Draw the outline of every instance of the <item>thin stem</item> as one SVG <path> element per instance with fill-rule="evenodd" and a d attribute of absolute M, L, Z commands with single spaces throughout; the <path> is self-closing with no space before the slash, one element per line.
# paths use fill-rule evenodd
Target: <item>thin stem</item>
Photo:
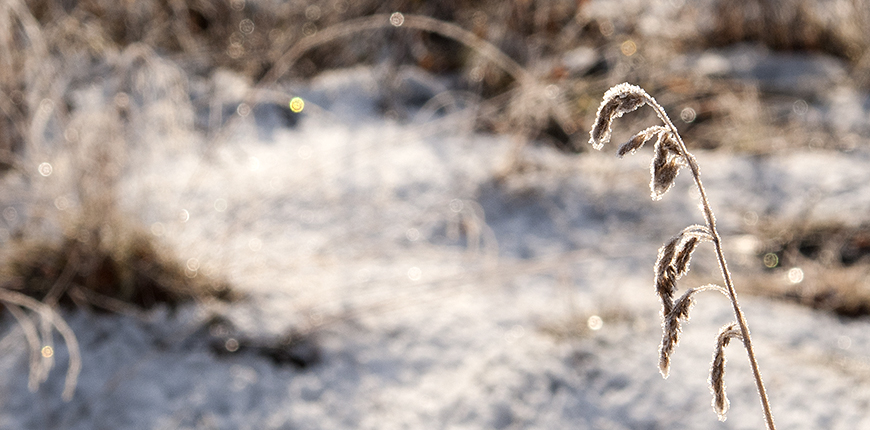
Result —
<path fill-rule="evenodd" d="M 73 331 L 59 315 L 49 306 L 30 297 L 23 294 L 0 287 L 0 302 L 23 307 L 38 313 L 44 322 L 54 327 L 60 334 L 66 343 L 69 356 L 68 368 L 65 383 L 65 387 L 62 396 L 64 400 L 69 401 L 73 396 L 78 376 L 81 370 L 81 358 L 79 345 L 76 337 Z M 42 341 L 48 343 L 52 334 L 50 332 L 47 336 L 43 336 Z"/>
<path fill-rule="evenodd" d="M 708 200 L 700 178 L 700 170 L 694 157 L 688 152 L 687 148 L 678 131 L 661 106 L 651 96 L 647 95 L 647 102 L 655 111 L 658 116 L 674 135 L 678 143 L 683 156 L 690 168 L 701 199 L 705 220 L 711 235 L 720 268 L 724 281 L 742 336 L 744 346 L 747 352 L 762 405 L 768 430 L 776 430 L 766 391 L 751 342 L 749 329 L 742 311 L 738 303 L 736 292 L 724 255 L 713 212 Z"/>

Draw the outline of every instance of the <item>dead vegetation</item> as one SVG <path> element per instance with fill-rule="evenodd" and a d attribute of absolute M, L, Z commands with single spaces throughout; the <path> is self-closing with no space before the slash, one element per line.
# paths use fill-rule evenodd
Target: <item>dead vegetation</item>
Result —
<path fill-rule="evenodd" d="M 758 234 L 763 240 L 755 262 L 757 272 L 745 277 L 748 289 L 752 293 L 796 302 L 813 308 L 830 312 L 843 317 L 856 318 L 870 315 L 870 241 L 870 226 L 862 225 L 856 227 L 831 223 L 815 223 L 805 225 L 797 224 L 791 231 L 769 226 L 761 228 Z"/>
<path fill-rule="evenodd" d="M 283 79 L 308 78 L 326 69 L 361 64 L 409 65 L 449 79 L 486 99 L 477 128 L 500 133 L 523 134 L 521 141 L 548 140 L 568 150 L 581 150 L 571 143 L 572 132 L 543 111 L 557 99 L 567 101 L 560 107 L 579 124 L 591 124 L 601 91 L 628 77 L 661 94 L 664 104 L 688 112 L 680 118 L 693 147 L 747 151 L 769 151 L 765 140 L 782 130 L 769 125 L 770 112 L 757 88 L 739 83 L 654 72 L 662 63 L 648 47 L 654 45 L 633 25 L 615 27 L 610 20 L 592 16 L 585 1 L 466 1 L 442 2 L 317 0 L 296 2 L 169 0 L 122 2 L 106 0 L 12 0 L 0 3 L 0 164 L 4 178 L 19 186 L 4 197 L 2 235 L 5 239 L 0 262 L 6 288 L 51 304 L 59 303 L 133 314 L 155 305 L 235 297 L 229 284 L 217 277 L 210 277 L 178 258 L 118 203 L 118 177 L 129 167 L 130 151 L 139 151 L 168 134 L 195 132 L 203 106 L 191 98 L 188 76 L 208 76 L 218 69 L 230 69 L 256 84 L 299 42 L 354 19 L 398 11 L 450 23 L 491 44 L 527 71 L 536 85 L 517 89 L 516 77 L 486 59 L 471 46 L 434 31 L 394 29 L 385 24 L 373 31 L 315 46 L 300 55 Z M 821 50 L 848 59 L 858 80 L 870 70 L 865 33 L 856 31 L 861 14 L 842 27 L 811 19 L 807 7 L 785 16 L 774 1 L 743 1 L 749 8 L 735 10 L 730 2 L 717 2 L 719 21 L 705 38 L 683 35 L 682 43 L 666 48 L 662 58 L 686 49 L 757 40 L 779 50 Z M 792 242 L 780 241 L 768 248 L 789 266 L 803 267 L 804 283 L 785 284 L 783 295 L 814 306 L 856 315 L 868 312 L 866 274 L 859 269 L 863 263 L 830 262 L 798 252 L 793 260 L 785 254 Z M 827 274 L 823 285 L 809 288 L 814 263 Z M 237 348 L 269 352 L 265 342 L 241 340 Z M 583 331 L 581 323 L 552 329 L 559 336 Z M 505 174 L 517 174 L 525 163 L 518 159 Z M 758 32 L 759 22 L 773 25 L 774 32 Z M 764 275 L 782 278 L 783 269 L 773 268 Z M 790 146 L 807 142 L 788 138 Z M 803 129 L 795 129 L 792 136 L 806 135 Z M 282 339 L 274 344 L 296 345 Z M 748 14 L 755 7 L 761 15 Z"/>
<path fill-rule="evenodd" d="M 727 1 L 715 1 L 715 20 L 712 30 L 707 36 L 707 42 L 712 46 L 720 46 L 747 41 L 760 41 L 774 50 L 799 50 L 824 52 L 847 59 L 855 65 L 863 61 L 870 41 L 865 30 L 870 20 L 870 10 L 864 0 L 841 0 L 826 2 L 803 0 L 774 1 L 770 0 L 749 0 Z"/>
<path fill-rule="evenodd" d="M 133 232 L 119 240 L 109 241 L 99 237 L 69 238 L 59 245 L 44 243 L 15 243 L 12 248 L 7 277 L 16 280 L 22 292 L 48 303 L 58 303 L 123 313 L 137 314 L 139 309 L 148 309 L 158 304 L 173 306 L 183 302 L 211 297 L 221 300 L 233 299 L 234 293 L 226 282 L 212 279 L 184 264 L 165 250 L 157 248 L 150 232 Z"/>

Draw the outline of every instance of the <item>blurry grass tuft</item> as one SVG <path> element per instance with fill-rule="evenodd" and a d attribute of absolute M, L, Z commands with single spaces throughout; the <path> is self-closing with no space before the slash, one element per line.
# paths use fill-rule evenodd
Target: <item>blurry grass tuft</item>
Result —
<path fill-rule="evenodd" d="M 578 32 L 573 19 L 579 5 L 570 0 L 499 7 L 470 12 L 471 4 L 445 8 L 432 3 L 385 5 L 379 2 L 312 1 L 281 5 L 252 1 L 213 2 L 198 0 L 118 2 L 104 0 L 59 2 L 40 0 L 11 0 L 0 5 L 0 155 L 1 179 L 15 185 L 4 192 L 5 245 L 0 254 L 0 273 L 5 279 L 0 296 L 23 329 L 31 351 L 45 341 L 34 335 L 25 308 L 62 330 L 72 357 L 76 339 L 55 313 L 58 304 L 136 315 L 157 304 L 172 306 L 188 301 L 234 298 L 231 287 L 166 249 L 120 204 L 123 177 L 161 141 L 160 151 L 182 142 L 194 142 L 197 113 L 215 107 L 192 98 L 192 78 L 212 75 L 216 69 L 232 69 L 257 83 L 256 89 L 273 90 L 278 79 L 312 76 L 324 68 L 363 63 L 383 63 L 384 46 L 392 50 L 391 68 L 407 62 L 432 72 L 465 74 L 468 85 L 494 100 L 482 114 L 498 131 L 533 136 L 553 127 L 566 139 L 576 131 L 561 90 L 547 79 L 547 70 L 530 71 L 513 58 L 532 64 L 543 53 L 554 55 L 553 45 L 566 49 L 571 41 L 560 28 Z M 232 131 L 229 124 L 208 122 L 219 137 Z M 77 366 L 71 359 L 69 385 L 64 397 L 72 394 Z M 535 33 L 538 41 L 531 49 L 520 34 Z M 33 366 L 31 377 L 42 382 L 45 367 Z M 250 95 L 250 108 L 267 97 L 254 91 Z M 265 348 L 238 340 L 238 348 Z M 298 342 L 287 340 L 277 354 Z M 493 34 L 499 37 L 496 43 L 487 41 Z M 507 35 L 500 26 L 512 28 Z"/>
<path fill-rule="evenodd" d="M 771 221 L 759 227 L 755 234 L 760 240 L 751 271 L 743 280 L 749 293 L 790 301 L 848 318 L 857 318 L 870 315 L 870 232 L 870 225 L 851 226 L 832 222 L 806 222 Z"/>
<path fill-rule="evenodd" d="M 823 51 L 856 62 L 865 57 L 870 41 L 865 28 L 870 21 L 870 12 L 866 1 L 840 0 L 821 2 L 802 0 L 720 0 L 715 3 L 715 20 L 713 29 L 707 37 L 709 43 L 715 47 L 732 43 L 753 40 L 759 41 L 775 50 L 792 50 Z"/>
<path fill-rule="evenodd" d="M 229 285 L 224 282 L 213 279 L 181 263 L 179 259 L 155 244 L 150 233 L 134 230 L 125 239 L 109 241 L 96 237 L 82 238 L 68 238 L 59 244 L 16 242 L 9 256 L 9 277 L 20 280 L 21 292 L 50 304 L 58 303 L 125 313 L 138 313 L 138 309 L 147 309 L 159 304 L 174 307 L 183 302 L 211 298 L 226 300 L 234 299 L 235 295 Z"/>

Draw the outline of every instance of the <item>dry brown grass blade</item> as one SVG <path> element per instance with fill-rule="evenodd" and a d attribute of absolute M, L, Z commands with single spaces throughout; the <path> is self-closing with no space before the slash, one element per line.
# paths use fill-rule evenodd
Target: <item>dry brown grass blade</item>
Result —
<path fill-rule="evenodd" d="M 655 266 L 655 283 L 656 291 L 663 303 L 662 315 L 667 316 L 673 308 L 673 296 L 676 291 L 676 280 L 683 276 L 688 270 L 690 257 L 699 242 L 713 240 L 705 226 L 693 225 L 686 228 L 660 248 Z"/>
<path fill-rule="evenodd" d="M 664 316 L 662 324 L 663 330 L 663 339 L 660 349 L 659 370 L 663 377 L 667 378 L 669 374 L 670 358 L 679 342 L 679 336 L 681 332 L 681 320 L 685 321 L 689 321 L 689 313 L 694 303 L 694 295 L 699 292 L 712 290 L 717 291 L 727 296 L 727 292 L 723 287 L 716 285 L 710 284 L 703 286 L 689 289 L 679 298 L 675 302 L 670 312 Z"/>
<path fill-rule="evenodd" d="M 733 338 L 742 339 L 741 333 L 738 327 L 737 323 L 731 323 L 721 328 L 717 337 L 717 342 L 713 357 L 709 382 L 710 382 L 710 389 L 713 396 L 712 406 L 720 421 L 726 421 L 726 414 L 730 404 L 727 398 L 726 393 L 724 379 L 726 362 L 725 353 L 725 349 Z"/>
<path fill-rule="evenodd" d="M 33 311 L 39 315 L 43 325 L 57 330 L 62 337 L 67 347 L 69 355 L 69 361 L 64 390 L 62 395 L 64 400 L 68 401 L 72 399 L 82 365 L 79 345 L 75 334 L 62 318 L 49 306 L 26 295 L 10 290 L 5 287 L 0 287 L 0 299 L 4 304 L 18 306 Z M 42 346 L 37 353 L 47 352 L 41 355 L 47 359 L 52 359 L 54 355 L 51 343 L 51 330 L 47 333 L 42 333 L 40 337 Z M 36 379 L 40 382 L 44 381 L 43 372 L 45 376 L 53 363 L 53 360 L 40 366 L 41 370 Z M 29 328 L 23 327 L 26 332 Z"/>
<path fill-rule="evenodd" d="M 691 237 L 681 244 L 681 248 L 674 258 L 673 265 L 678 278 L 686 274 L 689 270 L 689 266 L 692 253 L 693 253 L 700 241 L 697 237 Z"/>
<path fill-rule="evenodd" d="M 618 149 L 617 156 L 621 158 L 630 153 L 633 154 L 652 138 L 667 130 L 661 126 L 652 126 L 638 133 L 631 138 Z"/>
<path fill-rule="evenodd" d="M 625 83 L 616 86 L 610 89 L 605 93 L 603 101 L 599 107 L 596 116 L 596 121 L 590 133 L 590 142 L 595 149 L 601 149 L 611 138 L 611 125 L 613 120 L 620 117 L 626 113 L 632 112 L 645 104 L 650 97 L 647 93 L 638 87 Z"/>
<path fill-rule="evenodd" d="M 655 268 L 655 288 L 663 303 L 662 313 L 664 332 L 660 366 L 663 376 L 667 376 L 670 357 L 679 335 L 679 318 L 688 318 L 692 290 L 674 304 L 673 297 L 676 291 L 676 280 L 686 272 L 691 255 L 700 240 L 708 240 L 713 243 L 724 284 L 724 290 L 729 298 L 736 320 L 737 327 L 749 360 L 764 413 L 765 420 L 768 430 L 776 430 L 773 417 L 743 312 L 738 303 L 734 286 L 721 245 L 721 240 L 716 227 L 716 220 L 700 178 L 700 169 L 694 157 L 690 154 L 677 129 L 660 104 L 640 87 L 624 83 L 613 87 L 605 93 L 590 135 L 590 142 L 594 148 L 599 149 L 610 140 L 612 121 L 625 113 L 630 112 L 645 104 L 650 105 L 664 124 L 664 131 L 659 131 L 650 168 L 652 177 L 650 185 L 653 200 L 657 200 L 672 187 L 680 168 L 687 166 L 690 170 L 700 197 L 705 227 L 690 226 L 679 235 L 673 238 L 660 249 Z M 725 407 L 717 409 L 721 419 Z M 620 148 L 620 156 L 625 150 Z"/>
<path fill-rule="evenodd" d="M 27 341 L 30 354 L 29 365 L 29 374 L 28 387 L 31 392 L 35 392 L 40 384 L 45 381 L 42 378 L 40 354 L 40 336 L 35 324 L 22 308 L 16 305 L 8 303 L 4 303 L 5 307 L 16 320 L 23 332 Z"/>
<path fill-rule="evenodd" d="M 663 315 L 667 315 L 671 310 L 673 306 L 673 296 L 676 291 L 676 274 L 672 266 L 675 253 L 681 237 L 677 236 L 660 248 L 657 261 L 655 268 L 655 280 L 656 290 L 658 294 L 663 301 Z"/>
<path fill-rule="evenodd" d="M 666 131 L 658 133 L 658 138 L 655 145 L 654 156 L 650 166 L 651 176 L 651 196 L 653 200 L 659 200 L 674 184 L 679 171 L 685 165 L 670 131 Z"/>

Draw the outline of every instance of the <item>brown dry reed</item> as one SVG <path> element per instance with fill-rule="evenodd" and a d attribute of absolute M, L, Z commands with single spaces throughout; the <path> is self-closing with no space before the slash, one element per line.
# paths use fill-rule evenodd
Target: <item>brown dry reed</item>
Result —
<path fill-rule="evenodd" d="M 700 196 L 705 225 L 693 225 L 686 228 L 660 248 L 655 266 L 655 289 L 662 301 L 663 337 L 660 353 L 659 367 L 663 377 L 668 378 L 670 358 L 678 342 L 681 329 L 680 320 L 687 321 L 695 293 L 708 290 L 720 291 L 730 299 L 736 320 L 722 328 L 718 336 L 709 380 L 713 397 L 713 407 L 720 420 L 724 420 L 729 405 L 725 392 L 724 377 L 725 363 L 724 350 L 732 338 L 741 339 L 747 352 L 762 405 L 766 424 L 769 430 L 774 430 L 775 426 L 768 399 L 752 345 L 749 330 L 742 311 L 738 303 L 731 276 L 722 250 L 720 237 L 716 228 L 716 221 L 700 178 L 700 170 L 674 125 L 658 102 L 640 87 L 624 83 L 613 87 L 606 92 L 597 113 L 595 123 L 590 133 L 590 142 L 595 149 L 601 149 L 611 138 L 612 121 L 645 105 L 651 106 L 665 126 L 654 126 L 637 133 L 618 149 L 618 156 L 636 152 L 647 142 L 655 138 L 654 153 L 650 168 L 652 178 L 650 184 L 652 200 L 659 200 L 673 185 L 680 170 L 685 167 L 689 167 Z M 709 285 L 687 290 L 679 299 L 673 300 L 677 290 L 676 281 L 688 272 L 692 253 L 701 242 L 712 242 L 714 247 L 725 286 Z"/>

